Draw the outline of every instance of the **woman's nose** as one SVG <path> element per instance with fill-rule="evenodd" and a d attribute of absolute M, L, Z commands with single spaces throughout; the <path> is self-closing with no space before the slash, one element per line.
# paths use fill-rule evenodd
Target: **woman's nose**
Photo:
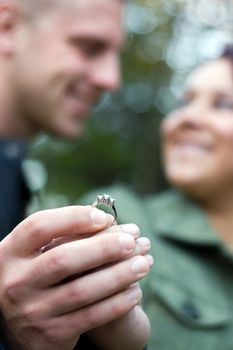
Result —
<path fill-rule="evenodd" d="M 205 118 L 207 111 L 204 105 L 202 104 L 193 103 L 185 106 L 173 112 L 167 116 L 162 124 L 162 131 L 167 132 L 179 127 L 193 129 L 197 129 L 201 127 Z"/>

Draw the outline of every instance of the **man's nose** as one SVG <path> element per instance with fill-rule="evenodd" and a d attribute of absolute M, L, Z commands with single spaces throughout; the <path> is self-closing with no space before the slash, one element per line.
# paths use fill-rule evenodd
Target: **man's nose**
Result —
<path fill-rule="evenodd" d="M 93 77 L 93 82 L 96 86 L 105 91 L 112 92 L 113 92 L 119 89 L 121 85 L 121 71 L 120 60 L 118 56 L 113 54 L 109 55 L 99 63 L 95 69 L 95 71 Z"/>

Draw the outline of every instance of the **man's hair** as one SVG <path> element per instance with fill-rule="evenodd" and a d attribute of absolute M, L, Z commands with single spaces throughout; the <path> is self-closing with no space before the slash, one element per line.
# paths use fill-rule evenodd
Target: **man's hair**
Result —
<path fill-rule="evenodd" d="M 42 10 L 48 10 L 53 7 L 59 4 L 64 3 L 65 3 L 65 0 L 0 0 L 0 5 L 9 4 L 15 3 L 20 5 L 20 7 L 24 9 L 26 13 L 33 13 L 35 14 L 41 11 Z"/>
<path fill-rule="evenodd" d="M 34 14 L 34 15 L 43 11 L 49 10 L 59 5 L 64 4 L 65 4 L 65 1 L 63 0 L 18 0 L 16 1 L 20 1 L 20 2 L 25 10 L 26 11 L 30 14 Z"/>
<path fill-rule="evenodd" d="M 32 14 L 36 15 L 42 11 L 48 11 L 58 6 L 66 6 L 66 8 L 69 4 L 69 0 L 0 0 L 0 4 L 2 2 L 8 2 L 14 1 L 18 2 L 28 14 Z M 118 1 L 126 3 L 129 0 L 112 0 L 114 1 Z"/>

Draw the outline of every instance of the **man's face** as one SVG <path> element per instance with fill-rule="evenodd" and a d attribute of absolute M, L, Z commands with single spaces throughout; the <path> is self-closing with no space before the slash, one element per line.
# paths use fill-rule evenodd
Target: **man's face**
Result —
<path fill-rule="evenodd" d="M 62 137 L 75 138 L 82 133 L 84 123 L 92 108 L 104 92 L 116 90 L 120 84 L 119 54 L 123 43 L 123 2 L 116 0 L 71 0 L 62 10 L 58 7 L 53 11 L 39 15 L 34 21 L 25 23 L 19 37 L 19 43 L 11 65 L 11 89 L 16 111 L 32 133 L 43 131 Z"/>

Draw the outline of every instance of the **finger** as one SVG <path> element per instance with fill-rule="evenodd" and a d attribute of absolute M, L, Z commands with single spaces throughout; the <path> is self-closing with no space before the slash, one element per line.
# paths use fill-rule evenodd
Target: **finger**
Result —
<path fill-rule="evenodd" d="M 105 268 L 83 276 L 82 277 L 52 289 L 48 295 L 45 305 L 48 305 L 51 314 L 48 314 L 53 317 L 64 314 L 97 302 L 125 289 L 145 277 L 150 270 L 151 264 L 152 264 L 151 257 L 144 257 L 134 257 L 126 261 L 123 261 L 110 267 Z"/>
<path fill-rule="evenodd" d="M 132 254 L 130 255 L 133 256 L 140 255 L 144 255 L 148 253 L 151 248 L 151 244 L 150 240 L 146 237 L 138 237 L 140 238 L 136 239 L 136 248 Z"/>
<path fill-rule="evenodd" d="M 104 229 L 111 225 L 112 220 L 112 216 L 96 208 L 89 206 L 70 206 L 72 207 L 67 207 L 42 211 L 33 214 L 18 225 L 7 238 L 4 243 L 7 244 L 14 253 L 20 256 L 30 255 L 43 246 L 49 243 L 54 238 L 76 234 L 94 233 Z"/>
<path fill-rule="evenodd" d="M 139 238 L 135 240 L 136 244 L 136 246 L 133 252 L 128 255 L 121 260 L 128 259 L 130 257 L 144 255 L 148 253 L 151 247 L 151 243 L 149 239 L 146 237 L 139 237 Z"/>
<path fill-rule="evenodd" d="M 134 224 L 123 224 L 125 225 L 120 225 L 110 226 L 106 229 L 98 232 L 96 235 L 99 235 L 108 233 L 119 232 L 131 234 L 135 239 L 139 237 L 140 235 L 140 231 L 138 226 Z M 43 247 L 43 252 L 44 252 L 64 243 L 81 239 L 90 237 L 93 234 L 87 233 L 85 234 L 80 235 L 74 234 L 76 235 L 63 236 L 56 239 L 54 239 L 47 245 Z"/>
<path fill-rule="evenodd" d="M 47 244 L 41 248 L 40 253 L 43 253 L 55 247 L 69 242 L 81 240 L 85 238 L 87 238 L 93 235 L 93 232 L 92 234 L 88 233 L 78 234 L 66 236 L 62 236 L 54 239 Z"/>
<path fill-rule="evenodd" d="M 140 231 L 139 227 L 136 224 L 130 223 L 129 224 L 115 225 L 110 226 L 104 230 L 98 233 L 98 234 L 114 232 L 124 232 L 130 234 L 135 238 L 138 238 L 140 235 Z"/>
<path fill-rule="evenodd" d="M 67 243 L 56 247 L 35 258 L 32 266 L 31 275 L 33 276 L 35 285 L 38 288 L 44 288 L 60 282 L 68 277 L 85 272 L 89 270 L 124 258 L 135 250 L 136 244 L 135 240 L 131 235 L 119 233 L 112 233 L 108 235 L 95 235 L 85 239 Z"/>
<path fill-rule="evenodd" d="M 134 256 L 147 254 L 151 247 L 151 244 L 149 239 L 145 237 L 140 237 L 134 241 L 132 236 L 127 234 L 114 233 L 110 234 L 107 236 L 96 235 L 88 239 L 75 241 L 64 244 L 55 250 L 48 252 L 37 257 L 33 270 L 29 272 L 34 276 L 34 283 L 37 288 L 43 288 L 47 286 L 55 284 L 73 275 L 82 274 L 91 269 L 98 268 L 99 266 L 113 263 L 117 260 L 121 261 Z M 91 250 L 93 254 L 89 254 Z"/>
<path fill-rule="evenodd" d="M 93 329 L 100 326 L 110 322 L 117 318 L 121 317 L 127 313 L 132 309 L 140 302 L 142 295 L 141 289 L 137 287 L 132 287 L 128 289 L 116 294 L 97 303 L 88 306 L 84 308 L 62 316 L 56 318 L 55 321 L 56 322 L 55 327 L 60 328 L 60 323 L 65 324 L 68 329 L 70 330 L 71 334 L 77 332 L 77 324 L 81 329 L 81 333 L 87 332 L 88 330 Z"/>
<path fill-rule="evenodd" d="M 103 237 L 96 235 L 91 238 L 83 240 L 75 241 L 74 244 L 64 245 L 55 251 L 51 252 L 45 256 L 45 254 L 37 258 L 37 263 L 35 268 L 36 276 L 38 276 L 38 283 L 37 287 L 54 284 L 68 277 L 72 277 L 73 275 L 82 274 L 91 269 L 97 268 L 102 265 L 112 264 L 117 260 L 121 261 L 134 256 L 147 254 L 151 247 L 151 241 L 146 237 L 140 237 L 134 242 L 130 235 L 117 233 Z M 90 250 L 93 253 L 90 255 Z"/>

